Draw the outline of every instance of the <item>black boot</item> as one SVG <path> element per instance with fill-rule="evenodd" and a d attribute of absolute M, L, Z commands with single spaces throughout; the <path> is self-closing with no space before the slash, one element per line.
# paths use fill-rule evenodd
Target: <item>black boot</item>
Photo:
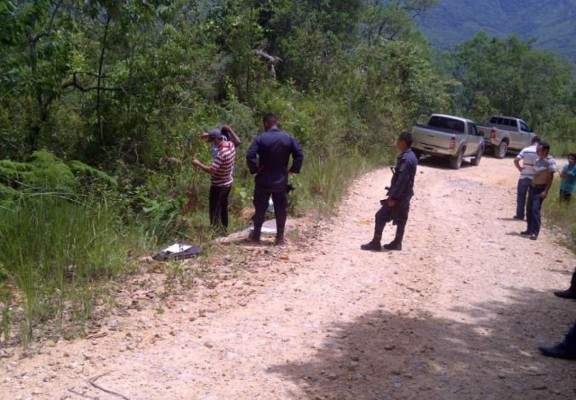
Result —
<path fill-rule="evenodd" d="M 384 250 L 394 250 L 398 251 L 402 250 L 402 246 L 401 242 L 396 242 L 398 241 L 394 240 L 393 241 L 389 243 L 382 246 Z"/>
<path fill-rule="evenodd" d="M 576 359 L 576 322 L 570 329 L 562 342 L 552 346 L 547 347 L 542 345 L 539 349 L 543 355 L 551 357 L 565 359 L 569 359 L 573 360 Z"/>
<path fill-rule="evenodd" d="M 361 247 L 362 250 L 371 251 L 381 251 L 382 249 L 382 247 L 379 240 L 373 239 L 372 241 L 366 244 L 362 244 Z"/>
<path fill-rule="evenodd" d="M 570 286 L 567 290 L 557 291 L 553 293 L 558 297 L 569 299 L 576 299 L 576 270 L 575 270 L 572 275 Z"/>
<path fill-rule="evenodd" d="M 383 249 L 388 250 L 395 250 L 399 251 L 402 250 L 402 242 L 405 230 L 405 223 L 398 223 L 394 240 L 391 242 L 383 246 Z"/>
<path fill-rule="evenodd" d="M 249 234 L 247 240 L 250 242 L 259 243 L 260 241 L 260 232 L 256 232 L 255 230 L 251 230 Z"/>

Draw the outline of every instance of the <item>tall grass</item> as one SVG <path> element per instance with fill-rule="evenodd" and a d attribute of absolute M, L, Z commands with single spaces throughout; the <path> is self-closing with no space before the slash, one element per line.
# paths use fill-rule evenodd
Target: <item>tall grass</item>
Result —
<path fill-rule="evenodd" d="M 126 257 L 131 240 L 125 233 L 114 212 L 106 203 L 87 200 L 83 203 L 53 194 L 25 195 L 11 206 L 0 208 L 0 288 L 10 286 L 17 288 L 17 297 L 9 290 L 0 290 L 0 303 L 2 319 L 0 333 L 7 339 L 10 319 L 22 321 L 20 332 L 25 343 L 31 339 L 39 322 L 50 320 L 61 321 L 51 326 L 57 335 L 70 327 L 77 329 L 90 316 L 97 282 L 110 279 L 125 273 L 128 267 Z M 71 318 L 74 322 L 67 327 Z"/>
<path fill-rule="evenodd" d="M 307 209 L 315 209 L 321 213 L 328 214 L 334 211 L 354 179 L 377 165 L 391 161 L 391 154 L 386 153 L 379 155 L 364 156 L 357 152 L 351 151 L 341 155 L 323 156 L 308 156 L 305 161 L 303 173 L 298 177 L 294 179 L 297 184 L 297 189 L 301 189 L 304 194 L 299 194 L 299 190 L 295 191 L 294 196 L 298 196 L 297 201 Z"/>
<path fill-rule="evenodd" d="M 544 202 L 543 207 L 545 215 L 545 222 L 547 222 L 554 227 L 558 235 L 559 240 L 573 250 L 576 250 L 576 194 L 573 194 L 571 201 L 569 203 L 561 202 L 559 196 L 560 179 L 557 175 L 556 177 L 547 200 Z"/>

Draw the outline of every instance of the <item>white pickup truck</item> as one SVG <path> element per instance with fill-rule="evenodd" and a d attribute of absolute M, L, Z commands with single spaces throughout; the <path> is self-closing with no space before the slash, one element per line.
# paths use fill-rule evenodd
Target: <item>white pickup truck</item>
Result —
<path fill-rule="evenodd" d="M 484 149 L 484 139 L 479 132 L 474 122 L 471 120 L 455 116 L 439 114 L 432 114 L 429 118 L 427 125 L 418 124 L 413 126 L 412 131 L 412 135 L 413 139 L 412 148 L 418 158 L 423 154 L 439 157 L 449 158 L 451 168 L 458 169 L 461 167 L 464 157 L 472 157 L 471 162 L 474 165 L 479 165 Z"/>
<path fill-rule="evenodd" d="M 530 146 L 532 138 L 536 135 L 528 126 L 524 120 L 515 117 L 497 116 L 491 116 L 489 123 L 485 126 L 478 126 L 478 129 L 484 137 L 486 148 L 492 148 L 495 158 L 504 158 L 508 150 L 515 150 L 520 151 L 525 147 Z"/>

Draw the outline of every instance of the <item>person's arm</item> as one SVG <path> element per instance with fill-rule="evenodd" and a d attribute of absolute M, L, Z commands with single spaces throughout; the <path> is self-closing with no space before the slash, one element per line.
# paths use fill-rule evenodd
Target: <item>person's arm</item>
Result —
<path fill-rule="evenodd" d="M 304 155 L 300 145 L 298 141 L 293 137 L 291 138 L 292 144 L 292 165 L 289 170 L 290 173 L 300 173 L 302 167 Z"/>
<path fill-rule="evenodd" d="M 554 175 L 557 171 L 556 161 L 552 158 L 550 162 L 549 160 L 548 166 L 546 172 L 547 175 L 546 179 L 546 183 L 545 190 L 541 193 L 541 197 L 543 198 L 547 197 L 549 191 L 552 185 L 554 177 Z"/>
<path fill-rule="evenodd" d="M 246 159 L 249 170 L 251 174 L 255 174 L 259 172 L 258 163 L 258 137 L 253 140 L 247 152 Z"/>
<path fill-rule="evenodd" d="M 389 206 L 393 206 L 394 204 L 390 204 L 390 199 L 395 203 L 399 194 L 404 192 L 406 186 L 407 186 L 410 179 L 409 166 L 406 160 L 402 158 L 396 167 L 396 173 L 397 175 L 393 181 L 388 192 L 389 202 L 388 201 Z"/>
<path fill-rule="evenodd" d="M 554 177 L 554 172 L 545 172 L 547 173 L 547 177 L 545 190 L 541 193 L 541 197 L 543 198 L 547 197 L 549 191 L 552 185 Z"/>
<path fill-rule="evenodd" d="M 196 159 L 195 158 L 192 162 L 193 165 L 199 168 L 205 172 L 211 175 L 218 170 L 216 169 L 214 162 L 213 164 L 209 166 L 204 164 L 198 160 Z"/>
<path fill-rule="evenodd" d="M 520 158 L 516 157 L 514 160 L 514 163 L 517 169 L 521 172 L 522 172 L 523 168 L 520 164 Z"/>
<path fill-rule="evenodd" d="M 237 147 L 239 147 L 242 143 L 241 139 L 239 137 L 229 125 L 224 125 L 223 128 L 225 128 L 230 134 L 230 138 L 232 143 Z"/>

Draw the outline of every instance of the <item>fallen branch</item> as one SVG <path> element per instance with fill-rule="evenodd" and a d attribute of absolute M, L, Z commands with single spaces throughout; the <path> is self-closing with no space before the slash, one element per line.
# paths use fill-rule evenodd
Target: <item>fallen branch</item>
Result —
<path fill-rule="evenodd" d="M 117 396 L 122 398 L 126 400 L 130 400 L 129 398 L 121 394 L 104 388 L 96 383 L 96 379 L 97 380 L 103 376 L 107 375 L 111 372 L 106 372 L 90 379 L 89 382 L 92 386 L 96 388 L 109 394 Z"/>

